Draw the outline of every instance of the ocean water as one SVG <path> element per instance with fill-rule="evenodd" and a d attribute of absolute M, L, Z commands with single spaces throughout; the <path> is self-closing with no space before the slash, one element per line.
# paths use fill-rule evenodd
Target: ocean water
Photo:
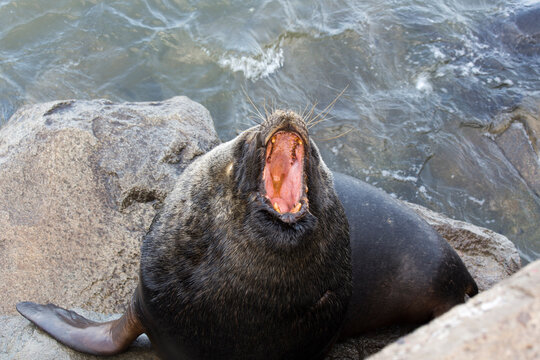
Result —
<path fill-rule="evenodd" d="M 459 0 L 369 0 L 361 1 L 331 0 L 296 1 L 276 0 L 245 1 L 235 0 L 208 1 L 162 0 L 108 1 L 87 0 L 0 0 L 0 127 L 21 105 L 66 98 L 90 99 L 105 98 L 115 101 L 151 101 L 184 94 L 208 107 L 223 141 L 229 139 L 258 120 L 245 92 L 261 111 L 279 107 L 325 114 L 324 119 L 310 130 L 330 167 L 357 177 L 406 200 L 421 204 L 452 217 L 489 228 L 508 236 L 517 246 L 525 263 L 540 258 L 540 33 L 540 2 L 528 0 L 503 1 Z M 324 110 L 346 88 L 333 107 Z"/>

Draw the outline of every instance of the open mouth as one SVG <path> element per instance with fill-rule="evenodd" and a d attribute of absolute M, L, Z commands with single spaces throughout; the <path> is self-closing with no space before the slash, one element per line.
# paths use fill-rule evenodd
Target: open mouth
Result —
<path fill-rule="evenodd" d="M 271 137 L 266 146 L 265 164 L 263 172 L 263 183 L 266 194 L 265 198 L 269 202 L 271 207 L 279 214 L 288 214 L 299 215 L 305 211 L 307 206 L 307 199 L 304 190 L 304 167 L 305 149 L 303 140 L 297 133 L 289 131 L 278 131 Z M 287 219 L 292 220 L 299 216 L 286 216 Z"/>

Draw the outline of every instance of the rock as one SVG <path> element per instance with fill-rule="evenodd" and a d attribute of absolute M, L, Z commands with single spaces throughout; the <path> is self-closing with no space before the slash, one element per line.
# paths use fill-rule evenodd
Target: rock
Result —
<path fill-rule="evenodd" d="M 540 196 L 540 155 L 539 151 L 540 143 L 540 120 L 538 116 L 540 112 L 540 100 L 536 105 L 534 100 L 528 99 L 510 113 L 502 113 L 496 118 L 494 123 L 489 130 L 496 143 L 506 158 L 514 167 L 531 190 L 538 196 Z"/>
<path fill-rule="evenodd" d="M 465 304 L 456 307 L 432 322 L 384 349 L 370 359 L 374 360 L 397 359 L 488 359 L 540 359 L 540 287 L 540 259 L 530 264 L 513 276 L 499 283 L 489 290 L 478 295 Z"/>
<path fill-rule="evenodd" d="M 325 360 L 338 360 L 347 359 L 354 360 L 363 359 L 379 351 L 389 344 L 395 341 L 413 331 L 418 326 L 410 325 L 398 325 L 385 328 L 379 329 L 345 341 L 337 344 L 333 347 Z"/>
<path fill-rule="evenodd" d="M 0 314 L 15 313 L 15 303 L 22 300 L 57 303 L 65 307 L 79 307 L 106 313 L 122 312 L 124 305 L 137 284 L 140 242 L 160 204 L 172 187 L 177 176 L 193 158 L 206 152 L 219 142 L 210 115 L 204 107 L 184 97 L 176 97 L 163 102 L 114 104 L 105 100 L 52 102 L 24 108 L 16 112 L 8 123 L 0 129 L 0 230 L 0 269 Z"/>
<path fill-rule="evenodd" d="M 521 262 L 519 254 L 514 244 L 506 237 L 491 230 L 473 225 L 462 221 L 454 220 L 419 205 L 405 202 L 410 207 L 436 229 L 439 233 L 458 253 L 476 282 L 480 291 L 487 290 L 495 284 L 513 274 L 521 268 Z"/>

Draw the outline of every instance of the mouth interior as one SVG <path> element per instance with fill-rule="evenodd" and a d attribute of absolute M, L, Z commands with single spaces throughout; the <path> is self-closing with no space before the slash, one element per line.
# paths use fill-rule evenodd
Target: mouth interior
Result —
<path fill-rule="evenodd" d="M 272 136 L 266 147 L 265 165 L 263 173 L 263 179 L 266 195 L 275 210 L 280 213 L 296 213 L 301 209 L 302 205 L 300 199 L 302 195 L 303 178 L 304 144 L 300 137 L 295 132 L 280 131 Z"/>

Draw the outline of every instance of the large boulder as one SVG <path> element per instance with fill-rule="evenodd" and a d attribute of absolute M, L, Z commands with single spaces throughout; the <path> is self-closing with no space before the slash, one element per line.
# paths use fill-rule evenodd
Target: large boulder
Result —
<path fill-rule="evenodd" d="M 184 97 L 177 97 L 163 102 L 114 104 L 105 100 L 53 102 L 20 109 L 0 131 L 0 245 L 3 255 L 0 259 L 0 316 L 0 355 L 6 354 L 8 358 L 21 359 L 37 354 L 44 359 L 78 359 L 95 358 L 74 352 L 55 342 L 20 316 L 14 315 L 16 302 L 26 300 L 44 303 L 51 302 L 67 308 L 82 308 L 95 311 L 88 313 L 90 318 L 103 319 L 122 311 L 137 282 L 140 242 L 157 210 L 184 168 L 195 158 L 219 143 L 208 110 Z M 513 244 L 503 236 L 482 228 L 456 221 L 413 204 L 408 204 L 438 230 L 458 251 L 483 291 L 519 269 L 519 256 Z M 358 358 L 371 354 L 410 331 L 411 327 L 394 327 L 363 336 L 337 345 L 328 358 Z M 140 340 L 128 353 L 111 359 L 156 359 L 147 341 Z"/>
<path fill-rule="evenodd" d="M 66 307 L 80 307 L 105 313 L 120 312 L 137 284 L 140 243 L 159 205 L 171 189 L 179 173 L 197 156 L 206 152 L 219 142 L 210 115 L 205 108 L 185 97 L 176 97 L 163 102 L 114 104 L 105 100 L 52 102 L 24 108 L 16 112 L 0 132 L 0 270 L 0 314 L 15 313 L 15 303 L 22 300 L 56 303 Z"/>

